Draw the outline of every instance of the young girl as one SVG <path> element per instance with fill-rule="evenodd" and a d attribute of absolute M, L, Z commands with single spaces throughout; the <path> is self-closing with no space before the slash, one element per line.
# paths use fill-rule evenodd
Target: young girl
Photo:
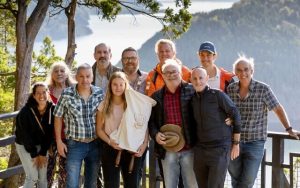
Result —
<path fill-rule="evenodd" d="M 119 127 L 124 113 L 127 107 L 127 104 L 125 96 L 125 91 L 129 86 L 126 76 L 123 72 L 114 72 L 110 78 L 107 89 L 105 99 L 100 103 L 97 114 L 97 135 L 104 141 L 103 145 L 102 158 L 102 165 L 104 177 L 104 188 L 120 188 L 120 171 L 122 171 L 123 180 L 124 184 L 124 188 L 138 188 L 138 176 L 139 170 L 142 166 L 142 161 L 141 157 L 145 151 L 147 147 L 148 143 L 148 133 L 145 134 L 144 138 L 144 142 L 141 144 L 136 153 L 130 152 L 125 150 L 118 152 L 122 150 L 119 145 L 116 141 L 110 138 L 111 133 L 115 132 Z M 133 167 L 129 168 L 131 160 L 134 160 Z M 122 155 L 118 157 L 121 161 L 116 161 L 118 153 Z"/>

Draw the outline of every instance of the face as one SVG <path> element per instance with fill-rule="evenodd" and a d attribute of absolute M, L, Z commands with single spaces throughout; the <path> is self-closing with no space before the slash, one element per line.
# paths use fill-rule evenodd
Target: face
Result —
<path fill-rule="evenodd" d="M 239 80 L 239 81 L 244 82 L 242 81 L 250 82 L 253 76 L 253 70 L 250 65 L 246 62 L 241 61 L 241 62 L 238 63 L 235 68 L 235 73 Z"/>
<path fill-rule="evenodd" d="M 175 57 L 175 53 L 171 46 L 172 45 L 170 45 L 166 43 L 162 43 L 158 46 L 158 50 L 157 55 L 160 63 L 163 64 L 164 64 L 165 60 L 170 59 L 176 58 Z"/>
<path fill-rule="evenodd" d="M 207 84 L 209 76 L 208 78 L 207 72 L 202 69 L 195 69 L 192 71 L 191 78 L 191 82 L 194 88 L 197 92 L 200 92 L 204 90 Z"/>
<path fill-rule="evenodd" d="M 139 67 L 139 60 L 136 52 L 134 51 L 127 51 L 123 53 L 122 60 L 123 69 L 126 74 L 130 74 L 129 75 L 134 73 L 137 72 L 137 71 Z"/>
<path fill-rule="evenodd" d="M 125 90 L 126 86 L 126 82 L 121 78 L 116 78 L 112 80 L 111 85 L 112 94 L 115 96 L 122 96 Z"/>
<path fill-rule="evenodd" d="M 213 65 L 215 60 L 216 60 L 216 56 L 217 58 L 216 54 L 214 54 L 208 51 L 202 51 L 198 53 L 199 57 L 202 67 L 203 66 L 205 68 L 209 67 Z"/>
<path fill-rule="evenodd" d="M 165 67 L 164 71 L 163 72 L 163 78 L 165 82 L 167 85 L 173 83 L 173 84 L 177 84 L 180 83 L 181 79 L 180 73 L 178 69 L 176 69 L 178 68 L 172 65 Z"/>
<path fill-rule="evenodd" d="M 107 46 L 103 44 L 103 45 L 98 46 L 95 51 L 94 53 L 94 57 L 97 63 L 97 64 L 104 65 L 108 65 L 110 63 L 112 55 L 110 50 Z"/>
<path fill-rule="evenodd" d="M 55 84 L 56 83 L 64 83 L 66 81 L 67 77 L 65 70 L 65 68 L 60 66 L 58 66 L 54 68 L 52 74 L 52 78 Z"/>
<path fill-rule="evenodd" d="M 48 92 L 46 88 L 47 87 L 41 86 L 37 86 L 36 89 L 35 93 L 33 94 L 33 98 L 37 101 L 38 105 L 42 105 L 47 103 L 48 97 Z"/>
<path fill-rule="evenodd" d="M 78 83 L 78 85 L 77 86 L 82 89 L 89 89 L 91 84 L 93 80 L 93 78 L 92 69 L 82 69 L 78 71 L 76 75 L 76 79 Z"/>

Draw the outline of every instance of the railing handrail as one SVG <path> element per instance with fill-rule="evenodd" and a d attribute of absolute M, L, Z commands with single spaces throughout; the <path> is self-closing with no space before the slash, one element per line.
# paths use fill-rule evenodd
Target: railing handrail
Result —
<path fill-rule="evenodd" d="M 0 120 L 3 120 L 16 117 L 19 112 L 20 111 L 16 111 L 8 113 L 0 114 Z"/>

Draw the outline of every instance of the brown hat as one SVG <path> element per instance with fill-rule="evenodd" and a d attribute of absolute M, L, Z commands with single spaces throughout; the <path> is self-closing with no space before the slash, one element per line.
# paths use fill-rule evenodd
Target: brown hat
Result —
<path fill-rule="evenodd" d="M 166 141 L 165 139 L 166 144 L 161 146 L 168 151 L 175 152 L 176 152 L 180 151 L 184 146 L 185 145 L 185 141 L 182 133 L 182 129 L 180 126 L 173 124 L 166 124 L 161 127 L 160 130 L 166 137 Z"/>

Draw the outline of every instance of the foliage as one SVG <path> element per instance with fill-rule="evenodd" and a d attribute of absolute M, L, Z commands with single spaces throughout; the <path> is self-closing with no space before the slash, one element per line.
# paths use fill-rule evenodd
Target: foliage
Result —
<path fill-rule="evenodd" d="M 10 11 L 0 9 L 0 46 L 5 47 L 5 45 L 9 45 L 11 46 L 16 44 L 16 38 L 14 34 L 15 32 L 15 18 Z"/>
<path fill-rule="evenodd" d="M 32 83 L 36 82 L 37 81 L 44 81 L 47 75 L 47 73 L 51 65 L 55 62 L 59 61 L 63 61 L 63 58 L 59 56 L 57 56 L 54 45 L 52 43 L 51 38 L 47 37 L 43 40 L 43 43 L 40 50 L 38 54 L 35 52 L 33 52 L 32 72 Z"/>

